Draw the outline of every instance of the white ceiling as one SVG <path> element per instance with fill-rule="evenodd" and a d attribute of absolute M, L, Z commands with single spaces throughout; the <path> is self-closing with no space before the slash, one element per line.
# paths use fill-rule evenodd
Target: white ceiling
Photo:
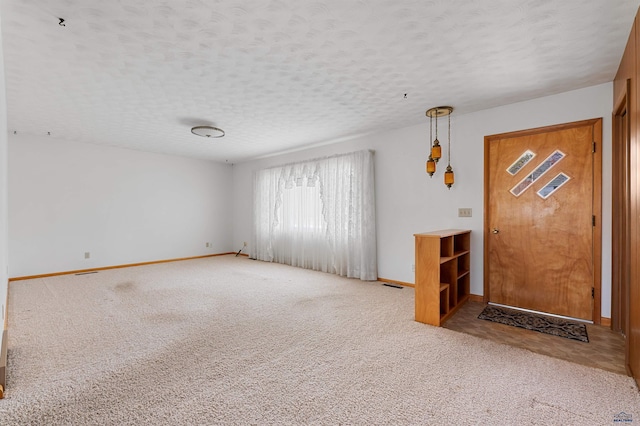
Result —
<path fill-rule="evenodd" d="M 2 0 L 0 12 L 6 75 L 9 131 L 30 134 L 46 134 L 71 140 L 221 161 L 236 162 L 356 135 L 426 123 L 425 110 L 436 105 L 451 105 L 460 114 L 612 81 L 618 67 L 640 0 L 320 0 Z M 223 139 L 209 139 L 190 134 L 191 126 L 212 124 L 227 132 Z M 58 18 L 65 18 L 65 26 L 60 26 Z"/>

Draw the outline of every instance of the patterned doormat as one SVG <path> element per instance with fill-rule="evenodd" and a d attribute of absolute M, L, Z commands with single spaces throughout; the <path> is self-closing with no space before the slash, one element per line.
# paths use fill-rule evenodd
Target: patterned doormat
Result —
<path fill-rule="evenodd" d="M 477 318 L 486 320 L 557 336 L 589 343 L 586 325 L 569 321 L 561 318 L 552 317 L 533 313 L 500 307 L 492 305 L 487 305 Z"/>

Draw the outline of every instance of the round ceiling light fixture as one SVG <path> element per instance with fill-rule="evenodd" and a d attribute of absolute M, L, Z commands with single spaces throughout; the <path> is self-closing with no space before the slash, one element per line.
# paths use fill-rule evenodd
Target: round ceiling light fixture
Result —
<path fill-rule="evenodd" d="M 225 136 L 225 132 L 221 129 L 216 127 L 210 126 L 196 126 L 191 129 L 191 132 L 196 135 L 203 137 L 212 138 L 220 138 Z"/>

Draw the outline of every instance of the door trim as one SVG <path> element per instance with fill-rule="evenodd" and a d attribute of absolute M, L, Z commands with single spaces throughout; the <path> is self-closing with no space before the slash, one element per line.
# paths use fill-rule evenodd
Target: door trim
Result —
<path fill-rule="evenodd" d="M 483 268 L 484 293 L 483 300 L 487 304 L 490 299 L 489 266 L 490 216 L 489 207 L 490 153 L 490 143 L 496 140 L 519 137 L 569 129 L 577 127 L 593 126 L 593 140 L 596 148 L 593 159 L 593 213 L 596 218 L 593 230 L 593 268 L 594 280 L 593 285 L 594 291 L 593 304 L 593 324 L 601 324 L 601 310 L 602 254 L 602 118 L 591 119 L 512 132 L 485 136 L 484 141 L 484 221 L 483 244 L 484 251 Z"/>
<path fill-rule="evenodd" d="M 629 362 L 631 354 L 630 341 L 628 334 L 630 330 L 630 298 L 629 294 L 631 279 L 631 244 L 630 229 L 631 221 L 630 188 L 631 118 L 631 79 L 627 79 L 620 99 L 615 102 L 615 107 L 612 116 L 613 129 L 612 148 L 612 266 L 611 270 L 612 298 L 612 321 L 611 326 L 612 330 L 621 332 L 625 338 L 625 365 L 628 375 L 633 376 Z M 622 129 L 622 115 L 626 115 L 626 127 Z"/>

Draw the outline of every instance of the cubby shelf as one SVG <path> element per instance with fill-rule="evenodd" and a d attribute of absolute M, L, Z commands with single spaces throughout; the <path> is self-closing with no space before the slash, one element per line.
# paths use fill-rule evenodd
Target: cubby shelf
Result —
<path fill-rule="evenodd" d="M 415 320 L 424 323 L 439 326 L 468 300 L 470 292 L 470 230 L 449 229 L 445 230 L 415 234 Z"/>

